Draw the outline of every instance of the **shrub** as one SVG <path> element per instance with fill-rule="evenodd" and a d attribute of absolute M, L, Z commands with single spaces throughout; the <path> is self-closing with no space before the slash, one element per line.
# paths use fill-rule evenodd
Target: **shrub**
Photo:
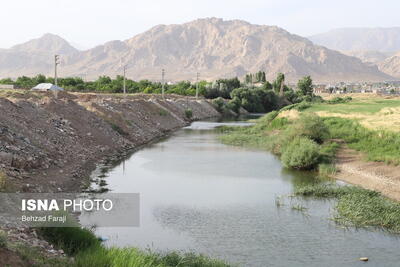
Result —
<path fill-rule="evenodd" d="M 329 137 L 329 130 L 322 119 L 314 113 L 305 113 L 307 114 L 302 114 L 295 124 L 291 127 L 289 131 L 292 131 L 292 135 L 302 136 L 307 137 L 318 143 L 322 143 L 325 139 Z"/>
<path fill-rule="evenodd" d="M 193 110 L 189 108 L 185 110 L 185 115 L 187 119 L 191 119 L 193 115 L 192 111 Z"/>
<path fill-rule="evenodd" d="M 241 105 L 241 102 L 239 98 L 235 97 L 227 103 L 226 108 L 233 111 L 233 112 L 238 113 L 239 113 Z"/>
<path fill-rule="evenodd" d="M 0 231 L 0 248 L 8 246 L 7 245 L 7 233 L 5 231 L 1 230 Z"/>
<path fill-rule="evenodd" d="M 218 97 L 218 98 L 212 100 L 212 103 L 215 107 L 218 112 L 222 113 L 224 108 L 225 102 L 223 98 L 222 97 Z"/>
<path fill-rule="evenodd" d="M 337 104 L 350 102 L 352 99 L 352 97 L 347 97 L 343 98 L 339 97 L 334 97 L 333 99 L 326 101 L 328 104 Z"/>
<path fill-rule="evenodd" d="M 120 134 L 120 135 L 125 136 L 129 135 L 128 133 L 124 131 L 121 127 L 114 123 L 110 122 L 110 125 L 112 129 Z"/>
<path fill-rule="evenodd" d="M 302 102 L 298 104 L 295 108 L 296 109 L 299 111 L 302 111 L 312 106 L 311 105 L 311 104 L 306 102 Z"/>
<path fill-rule="evenodd" d="M 320 156 L 319 153 L 319 146 L 313 141 L 307 138 L 303 137 L 297 137 L 284 148 L 282 155 L 282 161 L 285 167 L 297 169 L 310 169 L 316 166 L 319 161 Z"/>
<path fill-rule="evenodd" d="M 159 115 L 162 116 L 167 116 L 168 115 L 168 111 L 164 109 L 160 109 L 159 111 Z"/>

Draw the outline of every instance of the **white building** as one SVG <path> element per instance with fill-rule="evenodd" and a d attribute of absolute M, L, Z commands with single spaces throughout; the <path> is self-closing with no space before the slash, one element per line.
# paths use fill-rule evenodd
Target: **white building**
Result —
<path fill-rule="evenodd" d="M 31 90 L 46 91 L 63 91 L 64 89 L 55 85 L 54 85 L 50 83 L 41 83 L 39 84 L 31 89 Z"/>

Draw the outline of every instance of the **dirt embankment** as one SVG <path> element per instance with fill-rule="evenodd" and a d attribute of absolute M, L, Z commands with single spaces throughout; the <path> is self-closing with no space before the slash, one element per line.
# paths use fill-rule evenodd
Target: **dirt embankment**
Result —
<path fill-rule="evenodd" d="M 110 95 L 60 93 L 57 98 L 51 93 L 17 94 L 0 97 L 0 181 L 8 190 L 15 191 L 40 192 L 52 192 L 61 191 L 66 192 L 79 191 L 83 185 L 87 182 L 87 178 L 97 162 L 106 157 L 123 153 L 164 135 L 173 130 L 186 125 L 192 120 L 219 116 L 218 112 L 207 101 L 184 97 L 168 96 L 163 100 L 160 96 L 146 95 L 132 95 L 125 97 Z M 189 119 L 186 113 L 189 108 L 192 112 L 193 116 Z"/>
<path fill-rule="evenodd" d="M 383 162 L 368 162 L 363 159 L 363 154 L 357 151 L 350 149 L 343 143 L 337 154 L 336 166 L 339 171 L 335 176 L 335 178 L 353 184 L 361 186 L 368 189 L 380 192 L 384 195 L 395 200 L 400 201 L 400 166 L 389 165 Z"/>

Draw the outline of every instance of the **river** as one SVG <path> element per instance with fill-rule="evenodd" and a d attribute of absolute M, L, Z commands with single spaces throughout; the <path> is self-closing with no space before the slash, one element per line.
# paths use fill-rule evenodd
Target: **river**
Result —
<path fill-rule="evenodd" d="M 130 228 L 98 228 L 96 234 L 108 238 L 107 245 L 122 247 L 131 246 L 156 250 L 181 250 L 201 253 L 243 266 L 365 266 L 400 266 L 400 238 L 380 231 L 339 227 L 332 221 L 334 201 L 302 199 L 283 197 L 283 205 L 277 205 L 277 198 L 290 195 L 296 183 L 306 183 L 314 180 L 313 173 L 291 172 L 284 169 L 278 158 L 266 151 L 228 146 L 219 142 L 214 127 L 222 124 L 220 122 L 193 122 L 190 126 L 177 131 L 167 138 L 147 146 L 133 154 L 123 162 L 107 171 L 106 176 L 107 187 L 114 193 L 131 192 L 140 193 L 141 209 L 140 227 Z M 367 263 L 358 261 L 360 257 L 367 257 L 371 260 Z M 224 124 L 243 125 L 239 122 L 225 122 Z M 303 206 L 306 210 L 295 210 L 294 206 Z"/>

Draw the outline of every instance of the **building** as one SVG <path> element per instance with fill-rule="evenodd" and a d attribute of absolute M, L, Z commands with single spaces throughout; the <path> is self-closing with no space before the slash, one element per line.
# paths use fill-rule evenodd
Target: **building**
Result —
<path fill-rule="evenodd" d="M 31 89 L 31 90 L 46 91 L 63 91 L 64 89 L 55 85 L 54 85 L 50 83 L 41 83 L 39 84 Z"/>

